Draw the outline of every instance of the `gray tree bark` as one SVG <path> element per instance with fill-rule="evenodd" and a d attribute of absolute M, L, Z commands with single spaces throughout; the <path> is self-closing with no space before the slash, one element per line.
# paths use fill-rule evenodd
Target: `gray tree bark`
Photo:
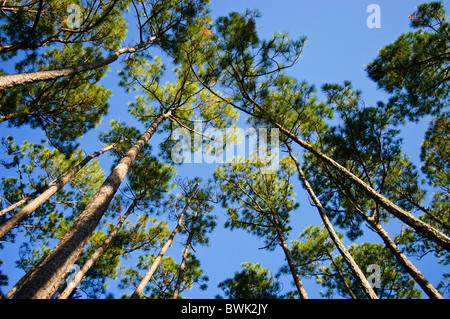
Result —
<path fill-rule="evenodd" d="M 9 212 L 20 206 L 36 196 L 38 193 L 37 191 L 25 197 L 19 201 L 5 208 L 0 211 L 0 217 Z"/>
<path fill-rule="evenodd" d="M 298 292 L 299 292 L 301 299 L 309 299 L 309 298 L 305 289 L 302 282 L 296 266 L 289 248 L 285 237 L 282 230 L 277 226 L 274 227 L 276 227 L 280 241 L 280 244 L 284 252 L 286 258 L 295 284 Z"/>
<path fill-rule="evenodd" d="M 369 219 L 366 219 L 379 235 L 382 239 L 386 246 L 395 256 L 398 261 L 431 299 L 443 299 L 442 295 L 438 291 L 423 275 L 411 262 L 403 253 L 387 233 L 381 226 L 381 225 Z"/>
<path fill-rule="evenodd" d="M 388 249 L 393 253 L 397 260 L 405 269 L 410 275 L 419 285 L 430 298 L 437 299 L 441 299 L 443 298 L 440 294 L 434 287 L 409 260 L 402 252 L 396 244 L 390 237 L 386 231 L 382 227 L 377 219 L 379 214 L 375 212 L 374 216 L 369 216 L 363 211 L 354 203 L 356 211 L 375 231 L 382 239 Z M 345 196 L 353 201 L 347 193 L 338 185 L 340 192 Z"/>
<path fill-rule="evenodd" d="M 172 299 L 177 299 L 179 294 L 182 282 L 184 275 L 186 263 L 186 261 L 189 250 L 190 245 L 193 237 L 193 233 L 191 232 L 190 231 L 183 253 L 182 257 L 182 261 L 180 265 L 179 272 L 177 277 L 177 281 L 175 287 L 174 293 L 172 297 Z"/>

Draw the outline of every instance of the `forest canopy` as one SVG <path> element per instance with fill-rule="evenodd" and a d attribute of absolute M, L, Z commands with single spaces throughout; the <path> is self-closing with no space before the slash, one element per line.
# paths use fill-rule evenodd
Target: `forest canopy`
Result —
<path fill-rule="evenodd" d="M 177 299 L 184 298 L 275 299 L 341 298 L 356 299 L 442 299 L 450 297 L 450 92 L 450 23 L 444 2 L 421 3 L 403 18 L 408 32 L 395 31 L 395 39 L 385 43 L 359 68 L 379 95 L 373 103 L 361 87 L 368 87 L 351 76 L 340 82 L 329 82 L 326 72 L 319 74 L 320 84 L 298 71 L 309 51 L 308 33 L 295 37 L 297 30 L 268 30 L 257 7 L 238 12 L 215 7 L 209 0 L 85 0 L 57 1 L 3 1 L 0 5 L 0 183 L 0 299 Z M 415 139 L 417 154 L 408 152 L 406 131 L 410 127 L 422 127 L 423 134 Z M 337 47 L 344 54 L 356 48 Z"/>

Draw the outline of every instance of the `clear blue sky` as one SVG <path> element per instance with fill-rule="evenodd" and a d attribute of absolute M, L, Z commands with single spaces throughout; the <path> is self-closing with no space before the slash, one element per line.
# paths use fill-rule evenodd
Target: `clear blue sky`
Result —
<path fill-rule="evenodd" d="M 269 37 L 273 32 L 286 31 L 294 38 L 305 36 L 308 38 L 301 60 L 288 72 L 300 81 L 305 80 L 319 88 L 325 83 L 341 83 L 346 80 L 350 80 L 355 88 L 362 90 L 362 96 L 367 105 L 374 105 L 377 100 L 386 100 L 386 94 L 376 88 L 376 84 L 367 77 L 364 66 L 374 58 L 381 47 L 392 42 L 402 33 L 410 31 L 408 17 L 422 1 L 410 0 L 370 0 L 316 0 L 312 1 L 298 0 L 280 0 L 276 1 L 260 0 L 212 0 L 212 15 L 216 17 L 227 14 L 232 11 L 243 12 L 247 9 L 257 8 L 262 16 L 257 22 L 261 38 Z M 197 256 L 206 275 L 210 276 L 209 287 L 205 292 L 195 288 L 181 295 L 190 298 L 211 298 L 223 292 L 216 287 L 219 282 L 233 276 L 234 272 L 241 269 L 240 264 L 247 261 L 258 262 L 275 274 L 285 263 L 281 248 L 271 252 L 257 249 L 264 245 L 254 237 L 242 231 L 230 231 L 223 228 L 225 210 L 218 207 L 216 212 L 219 217 L 217 229 L 210 235 L 211 247 L 198 247 Z M 80 139 L 81 146 L 88 154 L 99 149 L 97 138 L 99 132 L 107 130 L 109 121 L 119 118 L 142 129 L 126 112 L 126 104 L 133 99 L 117 86 L 120 63 L 116 62 L 111 67 L 104 84 L 114 92 L 110 104 L 110 111 L 98 128 Z M 310 225 L 320 225 L 321 221 L 315 209 L 309 206 L 309 202 L 297 179 L 293 179 L 300 208 L 293 212 L 291 219 L 292 229 L 289 240 L 296 239 L 301 231 Z M 407 126 L 403 131 L 405 150 L 418 165 L 420 145 L 427 122 Z M 207 180 L 215 168 L 214 164 L 186 164 L 177 168 L 179 175 L 192 177 L 200 176 Z M 426 258 L 420 262 L 413 261 L 433 285 L 439 282 L 442 268 Z M 14 135 L 20 142 L 20 137 L 27 140 L 38 142 L 42 136 L 36 131 L 11 129 L 2 124 L 0 128 L 1 136 Z M 370 13 L 366 12 L 367 6 L 373 3 L 379 5 L 381 12 L 381 28 L 369 29 L 366 24 L 366 20 Z M 17 249 L 6 248 L 0 251 L 0 259 L 5 260 L 4 270 L 9 276 L 13 270 L 12 260 L 18 259 Z M 319 292 L 321 288 L 312 280 L 304 280 L 307 293 L 312 297 L 320 297 Z M 167 253 L 179 260 L 181 254 L 180 237 Z M 357 241 L 382 242 L 367 229 L 365 236 Z M 388 227 L 391 235 L 400 231 L 400 224 L 394 223 Z M 283 282 L 286 291 L 295 289 L 289 284 L 291 278 L 285 275 Z M 111 165 L 105 161 L 103 167 L 108 174 Z M 157 149 L 158 138 L 153 138 L 150 143 Z M 16 282 L 12 276 L 9 281 L 10 286 Z M 115 297 L 120 297 L 120 292 L 114 291 Z M 5 176 L 4 172 L 0 170 L 0 176 Z M 443 2 L 450 8 L 448 1 Z M 20 272 L 15 271 L 18 277 Z"/>

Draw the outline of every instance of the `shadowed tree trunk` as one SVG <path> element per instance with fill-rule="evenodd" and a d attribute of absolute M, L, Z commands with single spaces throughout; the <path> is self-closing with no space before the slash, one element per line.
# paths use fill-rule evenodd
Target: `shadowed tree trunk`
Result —
<path fill-rule="evenodd" d="M 110 243 L 114 238 L 117 234 L 128 216 L 133 212 L 136 205 L 140 198 L 136 198 L 132 203 L 125 214 L 122 216 L 112 232 L 108 236 L 101 245 L 91 256 L 84 264 L 82 268 L 77 272 L 73 278 L 67 285 L 63 292 L 59 295 L 58 295 L 57 299 L 66 299 L 70 297 L 76 288 L 84 279 L 87 273 L 92 267 L 105 250 L 107 249 Z"/>
<path fill-rule="evenodd" d="M 174 293 L 172 299 L 177 299 L 178 297 L 185 271 L 186 261 L 189 249 L 194 233 L 190 231 L 183 253 L 182 257 L 182 261 L 180 265 L 179 271 L 176 284 L 175 287 Z"/>
<path fill-rule="evenodd" d="M 280 241 L 280 245 L 282 248 L 284 252 L 287 261 L 295 284 L 301 298 L 302 299 L 309 299 L 309 298 L 305 289 L 302 282 L 296 266 L 291 253 L 285 237 L 283 232 L 280 228 L 278 224 L 278 221 L 275 217 L 275 225 L 278 235 Z"/>

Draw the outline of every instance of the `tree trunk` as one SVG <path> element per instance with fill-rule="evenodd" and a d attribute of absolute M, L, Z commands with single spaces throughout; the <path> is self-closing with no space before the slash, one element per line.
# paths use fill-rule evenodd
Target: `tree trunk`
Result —
<path fill-rule="evenodd" d="M 138 299 L 142 293 L 144 289 L 152 277 L 167 250 L 171 245 L 176 234 L 178 233 L 182 226 L 182 222 L 185 214 L 187 210 L 190 205 L 190 203 L 196 192 L 198 187 L 198 183 L 197 183 L 186 201 L 186 204 L 183 210 L 178 219 L 177 225 L 176 226 L 168 239 L 161 249 L 158 255 L 155 259 L 151 266 L 148 270 L 146 274 L 130 297 L 130 299 Z"/>
<path fill-rule="evenodd" d="M 39 193 L 36 191 L 31 194 L 27 196 L 19 201 L 5 208 L 0 211 L 0 217 L 9 212 L 20 206 L 25 203 L 32 198 L 33 198 Z"/>
<path fill-rule="evenodd" d="M 74 176 L 86 165 L 93 159 L 110 150 L 114 148 L 115 144 L 105 147 L 99 151 L 89 155 L 67 173 L 60 178 L 58 182 L 48 188 L 42 194 L 38 196 L 29 203 L 15 214 L 1 224 L 0 225 L 0 238 L 7 234 L 10 230 L 23 220 L 29 217 L 38 207 L 44 203 L 59 190 L 63 188 L 67 183 L 71 181 Z"/>
<path fill-rule="evenodd" d="M 57 299 L 65 299 L 69 298 L 78 285 L 81 284 L 85 277 L 87 272 L 90 270 L 97 260 L 108 247 L 110 243 L 117 234 L 128 216 L 132 213 L 139 200 L 137 197 L 132 203 L 125 214 L 122 216 L 112 232 L 108 236 L 104 241 L 100 247 L 94 252 L 88 260 L 68 284 L 62 293 L 58 295 Z"/>
<path fill-rule="evenodd" d="M 184 275 L 185 268 L 186 264 L 186 261 L 190 245 L 193 237 L 193 233 L 191 232 L 190 231 L 183 253 L 182 257 L 182 261 L 180 265 L 179 271 L 175 288 L 174 293 L 172 299 L 177 299 L 178 297 L 182 282 Z"/>
<path fill-rule="evenodd" d="M 339 278 L 341 279 L 348 292 L 352 298 L 353 299 L 357 299 L 346 280 L 341 270 L 335 261 L 331 254 L 326 247 L 325 245 L 324 248 L 324 249 L 326 253 L 330 259 L 335 268 L 338 273 Z M 364 290 L 363 291 L 364 293 Z"/>
<path fill-rule="evenodd" d="M 375 213 L 373 216 L 369 217 L 354 201 L 344 189 L 337 184 L 341 193 L 345 196 L 350 199 L 354 206 L 356 211 L 375 231 L 382 239 L 388 249 L 393 253 L 397 260 L 405 269 L 411 276 L 422 288 L 427 294 L 431 298 L 442 299 L 442 297 L 439 293 L 428 281 L 420 272 L 407 258 L 401 251 L 395 243 L 391 239 L 387 233 L 382 227 L 377 220 L 379 213 Z M 335 184 L 337 182 L 334 180 Z"/>
<path fill-rule="evenodd" d="M 8 292 L 4 297 L 4 299 L 8 299 L 12 297 L 19 287 L 21 287 L 23 284 L 29 277 L 34 271 L 36 269 L 37 265 L 33 265 L 30 270 L 16 282 L 16 283 Z"/>
<path fill-rule="evenodd" d="M 52 70 L 38 71 L 15 74 L 0 76 L 0 91 L 20 85 L 28 84 L 48 80 L 60 78 L 106 66 L 117 60 L 119 56 L 125 53 L 133 53 L 142 48 L 152 43 L 156 38 L 155 36 L 145 42 L 129 48 L 128 47 L 122 48 L 116 51 L 109 56 L 100 60 L 73 66 Z"/>
<path fill-rule="evenodd" d="M 420 220 L 390 201 L 344 167 L 315 148 L 306 142 L 300 139 L 278 123 L 274 123 L 283 133 L 303 148 L 309 151 L 325 163 L 330 165 L 357 186 L 378 204 L 389 212 L 394 216 L 408 225 L 424 237 L 434 242 L 448 251 L 450 251 L 450 238 L 441 232 Z"/>
<path fill-rule="evenodd" d="M 378 299 L 376 294 L 368 282 L 365 276 L 358 265 L 353 258 L 341 241 L 334 228 L 328 218 L 322 205 L 320 201 L 315 194 L 312 188 L 307 180 L 305 175 L 296 157 L 295 158 L 290 147 L 286 142 L 286 146 L 288 147 L 290 157 L 292 158 L 296 166 L 301 180 L 305 188 L 316 206 L 322 220 L 333 242 L 347 264 L 348 264 L 354 275 L 357 279 L 365 292 L 370 299 Z"/>
<path fill-rule="evenodd" d="M 74 224 L 48 256 L 45 259 L 27 281 L 15 294 L 13 298 L 22 299 L 39 299 L 50 298 L 55 292 L 63 280 L 70 267 L 74 264 L 108 207 L 111 201 L 136 158 L 148 141 L 156 131 L 159 124 L 171 115 L 171 109 L 160 115 L 127 152 L 114 168 L 103 184 L 87 205 Z"/>
<path fill-rule="evenodd" d="M 280 244 L 283 250 L 287 260 L 293 279 L 297 289 L 300 295 L 301 299 L 309 299 L 309 298 L 303 285 L 301 279 L 294 261 L 289 248 L 287 244 L 286 239 L 281 229 L 277 226 L 276 225 L 278 234 L 280 240 Z"/>
<path fill-rule="evenodd" d="M 382 227 L 382 226 L 366 216 L 366 219 L 379 235 L 382 239 L 386 246 L 395 256 L 398 261 L 405 269 L 410 275 L 419 285 L 430 298 L 435 299 L 444 299 L 441 295 L 437 290 L 421 273 L 409 260 L 403 253 Z"/>

